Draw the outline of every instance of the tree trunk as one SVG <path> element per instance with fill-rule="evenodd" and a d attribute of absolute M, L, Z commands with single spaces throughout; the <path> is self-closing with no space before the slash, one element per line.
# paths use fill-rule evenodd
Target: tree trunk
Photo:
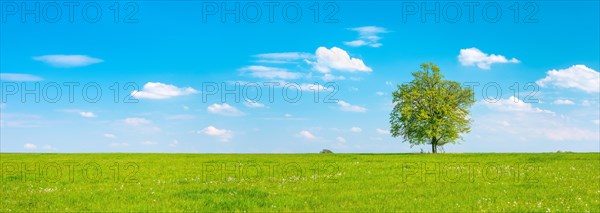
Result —
<path fill-rule="evenodd" d="M 435 154 L 437 153 L 437 138 L 435 137 L 433 137 L 431 142 L 432 146 L 432 153 Z"/>

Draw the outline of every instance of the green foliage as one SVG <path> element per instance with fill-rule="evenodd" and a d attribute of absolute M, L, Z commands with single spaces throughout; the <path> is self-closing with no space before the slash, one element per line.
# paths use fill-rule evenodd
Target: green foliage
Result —
<path fill-rule="evenodd" d="M 328 149 L 324 149 L 319 153 L 324 154 L 332 154 L 334 153 L 330 150 Z"/>
<path fill-rule="evenodd" d="M 600 155 L 596 153 L 484 154 L 452 154 L 438 155 L 406 154 L 336 154 L 330 155 L 316 154 L 7 154 L 1 153 L 0 158 L 0 175 L 2 179 L 0 189 L 0 212 L 597 212 L 600 208 L 600 181 Z M 206 164 L 218 165 L 223 163 L 227 164 L 227 169 L 207 172 L 202 167 Z M 95 181 L 86 179 L 83 169 L 92 180 L 99 171 L 101 179 Z M 23 166 L 20 172 L 10 171 L 13 164 Z M 232 165 L 238 165 L 238 172 L 232 169 Z M 133 163 L 139 167 L 128 167 L 129 163 Z M 65 165 L 75 165 L 72 170 Z M 120 168 L 117 175 L 116 162 Z M 43 176 L 37 172 L 41 169 Z"/>
<path fill-rule="evenodd" d="M 421 70 L 411 73 L 414 78 L 411 82 L 397 86 L 398 90 L 392 93 L 395 106 L 390 114 L 391 134 L 394 137 L 402 137 L 404 141 L 408 142 L 412 145 L 431 144 L 433 153 L 437 153 L 437 148 L 449 143 L 456 143 L 458 139 L 462 139 L 461 134 L 469 132 L 471 120 L 469 117 L 469 108 L 474 104 L 473 93 L 471 89 L 462 87 L 459 82 L 446 80 L 437 66 L 431 63 L 425 63 L 421 65 Z"/>

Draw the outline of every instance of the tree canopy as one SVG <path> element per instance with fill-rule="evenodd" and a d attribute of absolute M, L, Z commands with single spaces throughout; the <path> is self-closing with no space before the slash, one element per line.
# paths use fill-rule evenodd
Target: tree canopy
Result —
<path fill-rule="evenodd" d="M 457 143 L 457 140 L 462 138 L 461 134 L 469 132 L 471 120 L 469 116 L 469 109 L 474 104 L 473 90 L 467 87 L 462 87 L 460 83 L 455 81 L 445 80 L 439 68 L 434 63 L 422 63 L 421 70 L 411 73 L 414 78 L 411 82 L 397 85 L 397 90 L 392 93 L 395 106 L 390 114 L 391 134 L 394 137 L 402 137 L 404 141 L 409 142 L 411 146 L 415 145 L 428 144 L 432 145 L 432 152 L 437 154 L 437 148 L 445 145 L 449 143 Z"/>

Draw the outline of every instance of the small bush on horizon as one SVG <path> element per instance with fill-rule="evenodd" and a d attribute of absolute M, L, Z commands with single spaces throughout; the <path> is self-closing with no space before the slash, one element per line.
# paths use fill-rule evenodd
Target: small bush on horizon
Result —
<path fill-rule="evenodd" d="M 322 149 L 324 150 L 320 151 L 320 154 L 333 154 L 333 152 L 331 150 L 327 149 Z"/>

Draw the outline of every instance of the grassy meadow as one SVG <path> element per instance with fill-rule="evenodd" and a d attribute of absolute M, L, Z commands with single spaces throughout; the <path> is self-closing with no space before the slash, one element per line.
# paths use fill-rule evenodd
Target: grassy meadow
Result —
<path fill-rule="evenodd" d="M 349 212 L 386 211 L 429 212 L 433 211 L 488 212 L 508 211 L 513 212 L 533 211 L 538 212 L 600 212 L 600 153 L 492 154 L 245 154 L 14 154 L 2 153 L 0 157 L 2 177 L 0 211 L 5 212 L 57 211 L 64 212 L 99 211 L 198 211 L 305 212 L 342 211 Z"/>

